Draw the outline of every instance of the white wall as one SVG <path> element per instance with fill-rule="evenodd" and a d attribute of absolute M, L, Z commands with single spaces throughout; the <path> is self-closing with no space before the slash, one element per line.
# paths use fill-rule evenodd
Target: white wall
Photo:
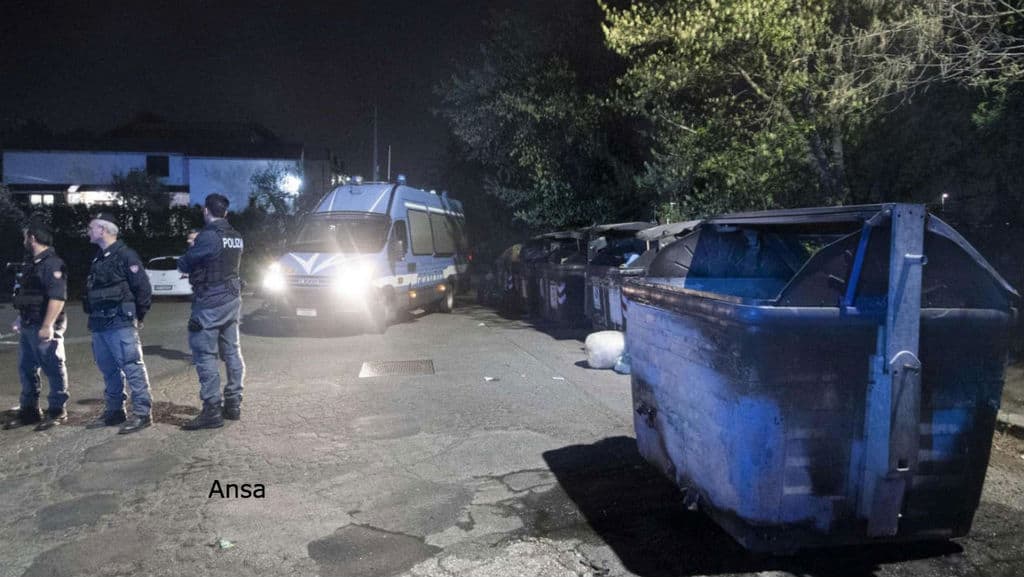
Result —
<path fill-rule="evenodd" d="M 231 211 L 243 211 L 248 204 L 249 197 L 252 191 L 251 178 L 256 172 L 265 169 L 272 163 L 290 168 L 295 166 L 295 161 L 275 159 L 243 159 L 200 157 L 190 157 L 187 161 L 188 184 L 190 188 L 191 204 L 202 204 L 209 193 L 221 193 L 229 199 Z"/>
<path fill-rule="evenodd" d="M 93 152 L 3 151 L 3 183 L 8 184 L 56 184 L 101 185 L 110 184 L 114 173 L 126 173 L 136 169 L 146 170 L 146 156 L 153 155 L 169 157 L 169 176 L 162 180 L 167 185 L 185 185 L 184 156 L 179 154 L 120 152 Z"/>

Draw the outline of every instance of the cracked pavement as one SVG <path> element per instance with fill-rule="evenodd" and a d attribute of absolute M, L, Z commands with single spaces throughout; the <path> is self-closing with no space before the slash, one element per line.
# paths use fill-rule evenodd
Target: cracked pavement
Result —
<path fill-rule="evenodd" d="M 186 341 L 187 302 L 159 301 L 148 318 L 142 337 L 153 391 L 155 426 L 136 435 L 118 436 L 115 429 L 86 430 L 83 425 L 102 411 L 102 387 L 79 309 L 71 303 L 67 349 L 71 381 L 70 422 L 47 431 L 0 430 L 0 575 L 315 575 L 414 576 L 792 574 L 1018 574 L 1024 565 L 1024 443 L 1009 436 L 998 435 L 983 499 L 971 536 L 954 543 L 849 548 L 779 559 L 748 555 L 702 515 L 685 509 L 675 488 L 640 460 L 633 440 L 629 377 L 576 365 L 584 356 L 578 332 L 538 330 L 527 323 L 507 320 L 467 303 L 453 314 L 414 314 L 382 335 L 332 334 L 316 329 L 285 337 L 277 326 L 246 317 L 242 340 L 247 372 L 243 418 L 218 430 L 183 432 L 176 427 L 198 411 L 198 384 L 189 363 Z M 362 362 L 432 359 L 436 374 L 357 378 Z M 16 346 L 0 344 L 0 404 L 17 405 Z M 207 498 L 213 481 L 264 485 L 266 498 Z M 244 309 L 250 313 L 259 303 L 251 298 Z M 14 315 L 3 306 L 0 318 Z"/>

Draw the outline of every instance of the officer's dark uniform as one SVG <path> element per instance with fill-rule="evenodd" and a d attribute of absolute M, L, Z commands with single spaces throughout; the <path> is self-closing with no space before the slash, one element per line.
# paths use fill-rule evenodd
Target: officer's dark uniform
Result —
<path fill-rule="evenodd" d="M 239 319 L 241 306 L 239 268 L 243 245 L 242 236 L 223 218 L 210 222 L 197 236 L 192 247 L 178 260 L 178 270 L 188 274 L 194 295 L 191 316 L 188 324 L 189 342 L 200 383 L 200 396 L 204 405 L 202 415 L 185 428 L 204 428 L 221 426 L 223 416 L 233 419 L 239 418 L 243 387 L 244 365 L 239 343 Z M 222 394 L 217 359 L 218 351 L 226 366 L 227 381 Z"/>
<path fill-rule="evenodd" d="M 65 264 L 55 253 L 52 248 L 47 248 L 26 263 L 18 292 L 14 297 L 13 304 L 18 310 L 21 323 L 19 369 L 22 388 L 20 397 L 21 419 L 25 424 L 39 420 L 38 400 L 40 392 L 39 368 L 46 374 L 50 387 L 48 412 L 53 418 L 62 415 L 69 396 L 67 388 L 68 380 L 65 362 L 64 335 L 66 327 L 66 316 L 63 309 L 55 320 L 52 340 L 41 342 L 38 333 L 51 300 L 67 301 L 67 281 Z"/>
<path fill-rule="evenodd" d="M 89 316 L 88 327 L 92 334 L 92 342 L 95 361 L 104 378 L 106 407 L 104 418 L 111 425 L 124 420 L 125 380 L 132 393 L 132 413 L 141 417 L 149 417 L 151 409 L 150 388 L 136 323 L 142 321 L 151 306 L 152 296 L 151 288 L 143 263 L 134 251 L 119 240 L 104 249 L 100 249 L 93 260 L 87 282 L 87 292 L 83 304 Z"/>

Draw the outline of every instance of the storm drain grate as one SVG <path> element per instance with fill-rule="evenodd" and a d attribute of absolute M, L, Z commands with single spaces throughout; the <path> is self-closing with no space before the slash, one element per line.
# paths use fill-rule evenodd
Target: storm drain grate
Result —
<path fill-rule="evenodd" d="M 364 378 L 386 376 L 405 376 L 434 374 L 435 373 L 432 359 L 425 360 L 393 361 L 372 361 L 363 363 L 359 373 L 359 378 Z"/>

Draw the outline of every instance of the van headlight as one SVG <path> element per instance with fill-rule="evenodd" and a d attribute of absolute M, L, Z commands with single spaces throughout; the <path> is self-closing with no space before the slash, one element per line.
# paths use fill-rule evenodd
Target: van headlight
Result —
<path fill-rule="evenodd" d="M 337 294 L 345 296 L 356 296 L 363 295 L 371 286 L 374 270 L 372 265 L 364 264 L 344 267 L 332 277 L 332 287 Z"/>
<path fill-rule="evenodd" d="M 270 293 L 278 293 L 284 291 L 286 284 L 286 279 L 279 263 L 272 263 L 265 272 L 263 278 L 262 287 Z"/>

